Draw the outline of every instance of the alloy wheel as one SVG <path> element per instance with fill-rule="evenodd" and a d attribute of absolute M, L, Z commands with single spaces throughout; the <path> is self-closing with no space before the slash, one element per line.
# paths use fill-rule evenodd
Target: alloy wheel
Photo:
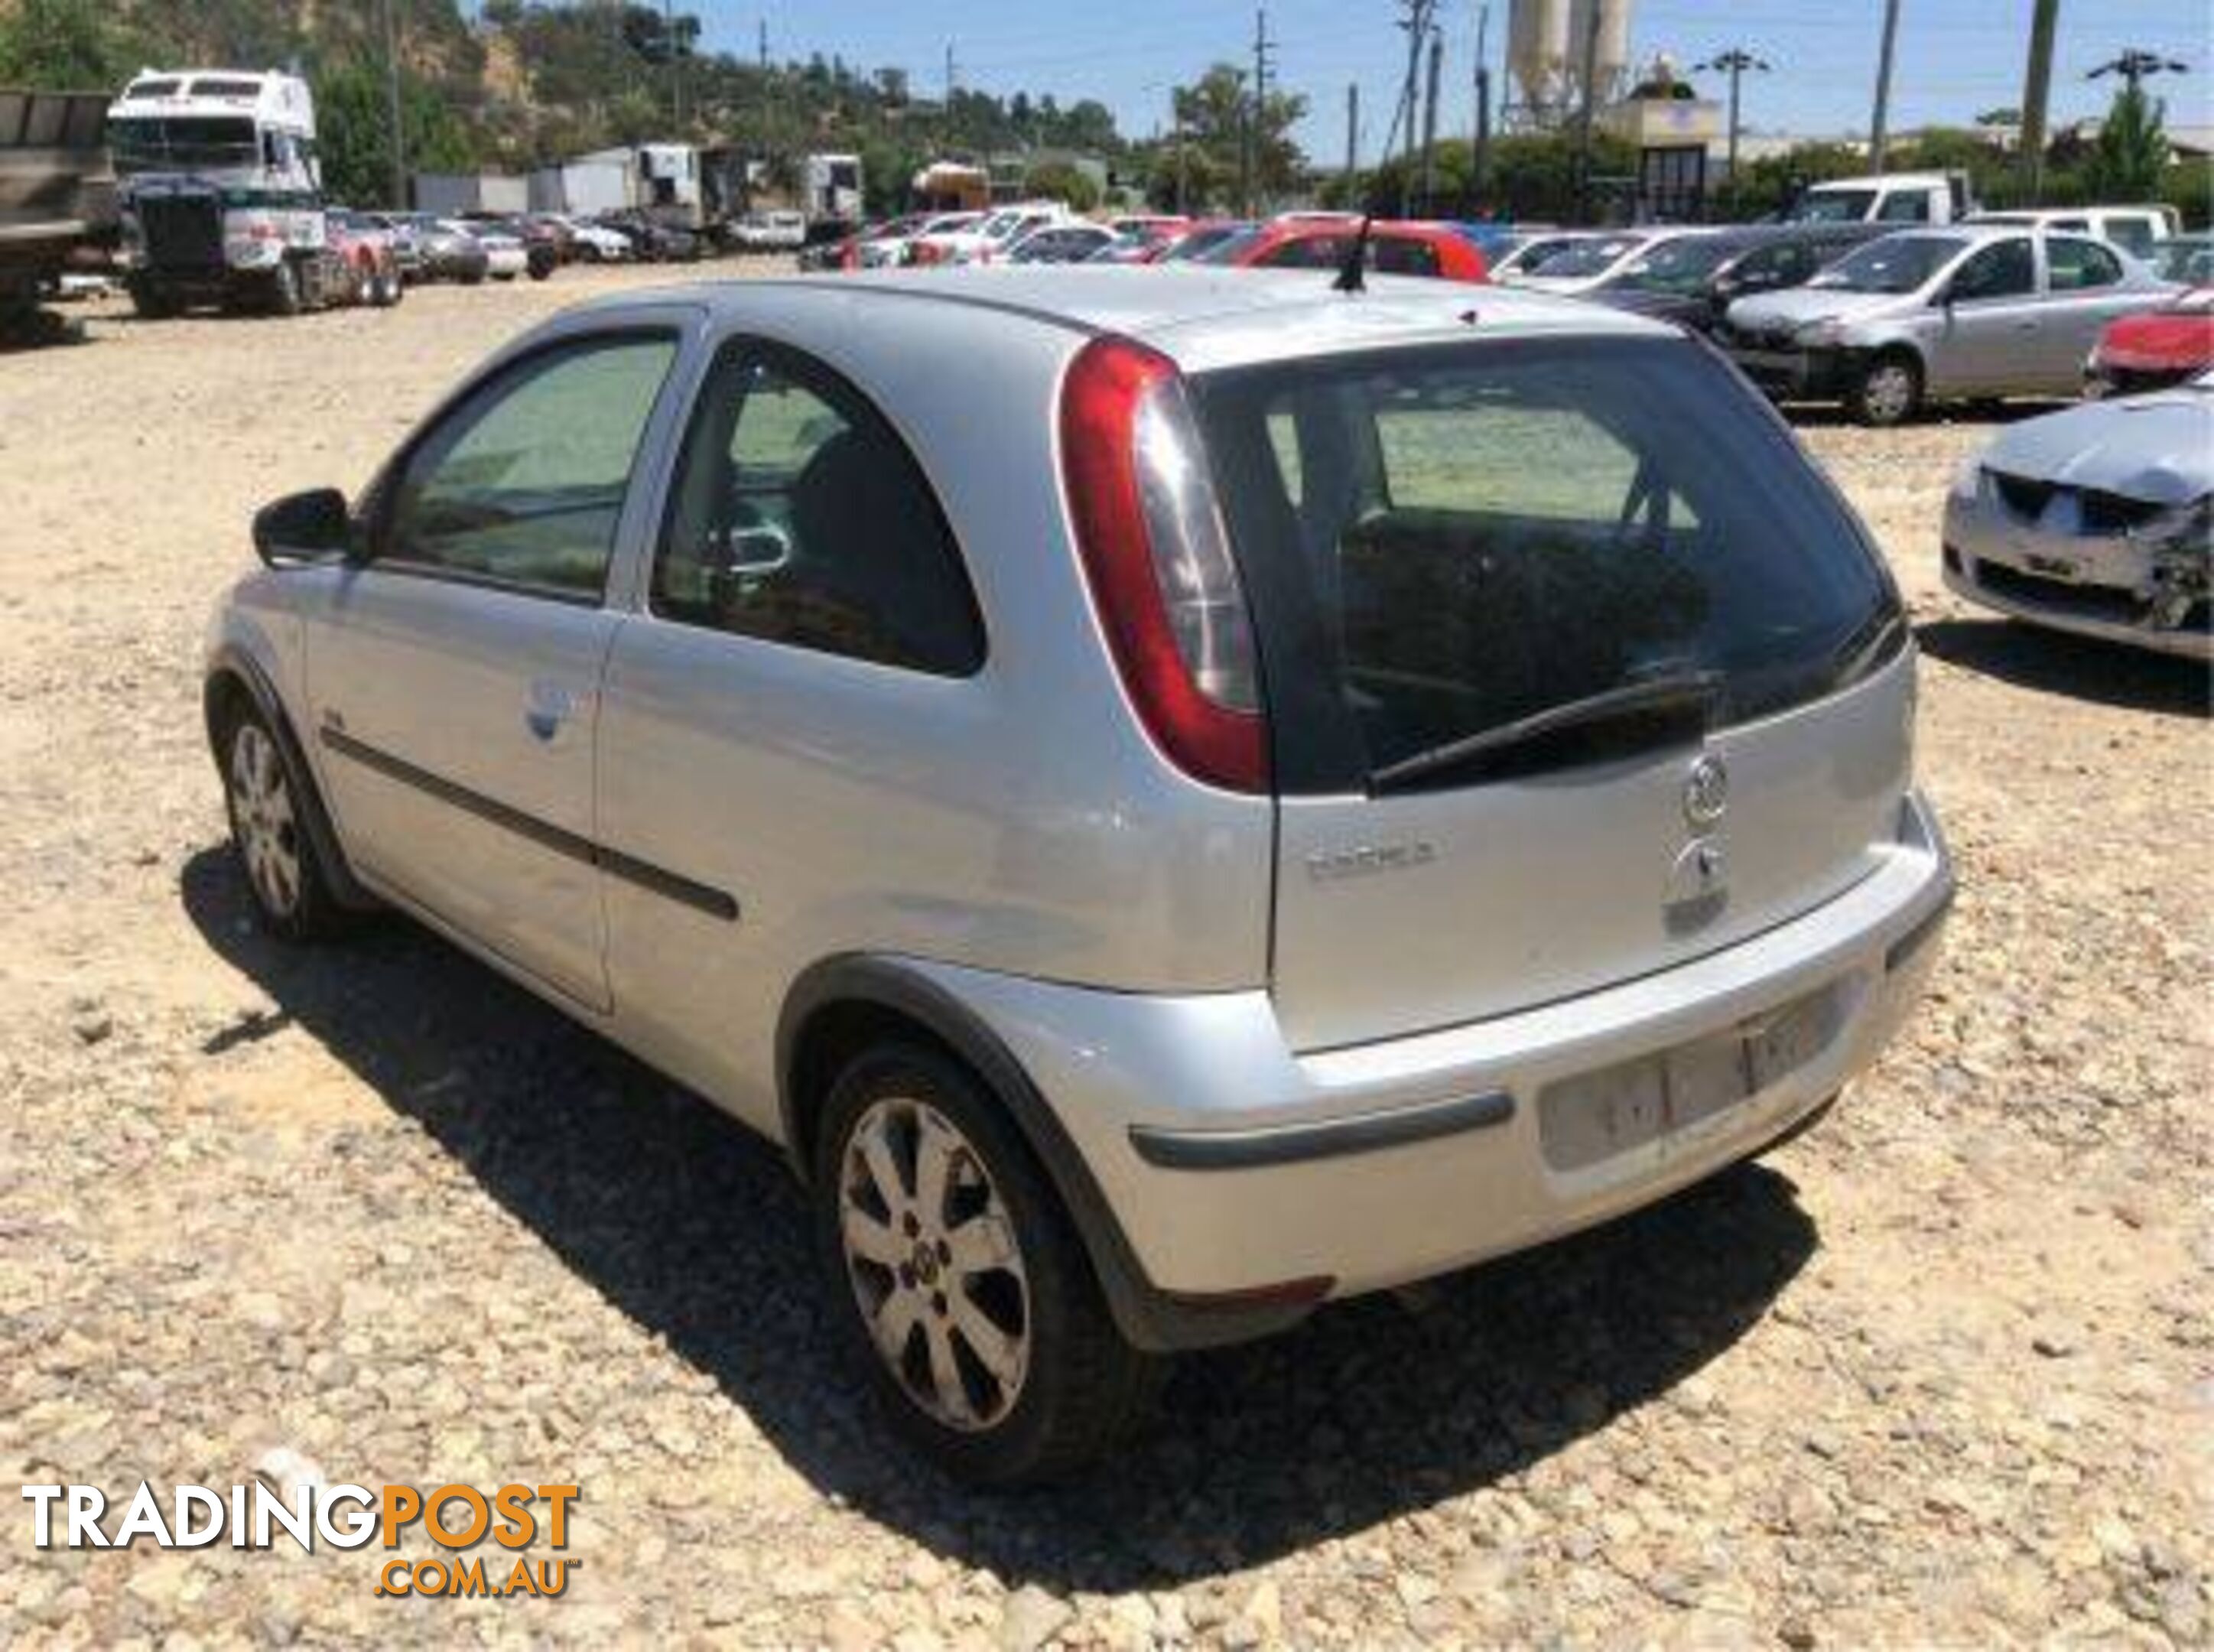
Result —
<path fill-rule="evenodd" d="M 1915 393 L 1913 376 L 1909 369 L 1898 363 L 1881 364 L 1870 370 L 1862 398 L 1875 422 L 1888 425 L 1903 420 L 1911 409 Z"/>
<path fill-rule="evenodd" d="M 230 749 L 229 799 L 235 837 L 258 901 L 272 917 L 290 918 L 300 902 L 303 872 L 298 825 L 290 785 L 273 741 L 259 725 L 249 721 L 240 725 Z"/>
<path fill-rule="evenodd" d="M 856 1122 L 846 1145 L 837 1191 L 841 1243 L 857 1304 L 877 1352 L 908 1399 L 932 1419 L 961 1432 L 978 1432 L 1002 1423 L 1020 1397 L 1030 1364 L 1031 1322 L 1028 1282 L 1014 1223 L 998 1187 L 974 1147 L 943 1114 L 921 1101 L 889 1096 L 873 1102 Z"/>

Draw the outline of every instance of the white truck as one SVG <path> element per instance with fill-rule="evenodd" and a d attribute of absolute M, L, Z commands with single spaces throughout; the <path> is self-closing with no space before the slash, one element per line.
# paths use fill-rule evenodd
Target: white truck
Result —
<path fill-rule="evenodd" d="M 163 317 L 194 303 L 292 314 L 321 306 L 344 294 L 349 279 L 343 260 L 331 247 L 316 154 L 313 102 L 305 81 L 284 73 L 205 69 L 141 71 L 107 110 L 107 136 L 119 185 L 122 237 L 120 259 L 135 305 L 142 316 Z"/>
<path fill-rule="evenodd" d="M 802 162 L 799 208 L 807 218 L 810 239 L 823 239 L 842 233 L 860 223 L 864 205 L 861 158 L 856 154 L 824 152 L 806 154 Z"/>
<path fill-rule="evenodd" d="M 1867 222 L 1906 225 L 1956 223 L 1973 214 L 1976 206 L 1968 174 L 1957 170 L 1882 174 L 1828 180 L 1809 185 L 1782 214 L 1786 223 Z"/>

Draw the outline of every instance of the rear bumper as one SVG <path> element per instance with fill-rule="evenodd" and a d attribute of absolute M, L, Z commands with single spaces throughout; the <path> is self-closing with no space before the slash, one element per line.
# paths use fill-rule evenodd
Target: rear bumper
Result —
<path fill-rule="evenodd" d="M 988 1025 L 1049 1105 L 1099 1191 L 1146 1289 L 1177 1305 L 1173 1341 L 1206 1342 L 1205 1304 L 1221 1300 L 1230 1323 L 1253 1329 L 1255 1301 L 1312 1302 L 1390 1287 L 1543 1242 L 1648 1203 L 1760 1149 L 1815 1113 L 1880 1053 L 1920 992 L 1952 890 L 1953 872 L 1933 814 L 1917 795 L 1869 875 L 1825 906 L 1721 953 L 1609 989 L 1485 1022 L 1304 1056 L 1286 1047 L 1265 992 L 1159 998 L 1062 986 L 935 964 L 916 966 Z M 1777 1026 L 1794 1028 L 1790 1050 L 1762 1052 Z"/>

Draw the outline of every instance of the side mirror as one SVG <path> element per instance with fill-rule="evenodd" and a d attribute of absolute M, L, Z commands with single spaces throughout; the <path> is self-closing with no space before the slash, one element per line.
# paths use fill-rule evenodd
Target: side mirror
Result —
<path fill-rule="evenodd" d="M 256 552 L 266 564 L 273 568 L 330 560 L 345 555 L 350 548 L 351 520 L 345 496 L 335 488 L 321 488 L 285 496 L 262 508 L 254 517 L 252 532 Z"/>

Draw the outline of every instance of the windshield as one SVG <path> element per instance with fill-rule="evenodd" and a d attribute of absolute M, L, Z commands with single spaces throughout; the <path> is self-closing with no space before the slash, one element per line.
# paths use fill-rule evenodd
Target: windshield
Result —
<path fill-rule="evenodd" d="M 1221 236 L 1212 244 L 1195 253 L 1182 245 L 1171 250 L 1168 257 L 1172 259 L 1181 258 L 1213 265 L 1233 265 L 1268 233 L 1263 226 L 1252 225 L 1240 228 Z"/>
<path fill-rule="evenodd" d="M 1642 237 L 1605 236 L 1571 242 L 1559 252 L 1546 258 L 1532 272 L 1551 278 L 1581 278 L 1601 274 L 1628 254 L 1644 244 Z"/>
<path fill-rule="evenodd" d="M 1859 248 L 1813 278 L 1808 285 L 1815 288 L 1866 293 L 1905 294 L 1919 291 L 1969 243 L 1955 236 L 1899 235 L 1884 237 Z"/>
<path fill-rule="evenodd" d="M 1352 785 L 1453 743 L 1601 695 L 1643 711 L 1740 722 L 1822 695 L 1901 642 L 1893 590 L 1844 508 L 1763 407 L 1696 344 L 1579 340 L 1447 346 L 1233 370 L 1201 376 L 1195 388 L 1269 678 L 1280 739 L 1336 742 Z M 1279 751 L 1286 770 L 1314 774 L 1316 750 Z M 1466 783 L 1458 766 L 1423 783 Z"/>
<path fill-rule="evenodd" d="M 1667 242 L 1629 262 L 1606 283 L 1610 288 L 1661 294 L 1693 294 L 1709 276 L 1748 249 L 1744 242 L 1709 236 L 1690 236 Z"/>
<path fill-rule="evenodd" d="M 117 174 L 211 168 L 251 168 L 260 164 L 254 123 L 250 118 L 223 116 L 133 117 L 111 121 L 107 131 Z"/>
<path fill-rule="evenodd" d="M 1877 197 L 1874 189 L 1818 189 L 1806 193 L 1783 215 L 1786 222 L 1814 223 L 1862 221 L 1868 217 Z"/>

